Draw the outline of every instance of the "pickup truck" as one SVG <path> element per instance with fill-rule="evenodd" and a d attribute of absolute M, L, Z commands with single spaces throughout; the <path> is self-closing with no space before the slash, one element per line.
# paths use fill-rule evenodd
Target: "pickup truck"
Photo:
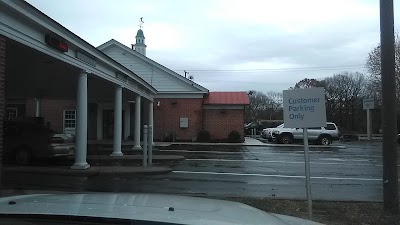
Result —
<path fill-rule="evenodd" d="M 267 138 L 271 142 L 275 142 L 287 144 L 291 143 L 297 140 L 303 140 L 303 128 L 285 128 L 283 123 L 275 128 L 268 128 L 263 130 L 262 137 Z M 338 129 L 335 123 L 329 122 L 325 127 L 318 127 L 308 128 L 308 139 L 315 142 L 317 144 L 327 145 L 331 144 L 333 140 L 339 140 L 340 134 Z"/>

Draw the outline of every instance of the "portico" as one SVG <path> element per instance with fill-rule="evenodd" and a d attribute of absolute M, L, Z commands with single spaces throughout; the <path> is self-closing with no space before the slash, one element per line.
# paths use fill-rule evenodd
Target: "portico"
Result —
<path fill-rule="evenodd" d="M 122 156 L 121 145 L 121 139 L 128 139 L 131 134 L 131 121 L 134 122 L 134 133 L 135 147 L 140 148 L 140 120 L 141 102 L 153 102 L 153 97 L 157 92 L 153 87 L 135 74 L 56 22 L 23 1 L 0 2 L 2 17 L 0 24 L 0 36 L 5 38 L 6 54 L 5 92 L 6 102 L 24 105 L 24 113 L 20 113 L 20 117 L 44 117 L 44 124 L 59 131 L 67 130 L 76 134 L 76 140 L 75 163 L 70 168 L 75 169 L 86 169 L 90 167 L 87 161 L 87 141 L 89 136 L 99 139 L 105 138 L 104 119 L 111 117 L 103 110 L 111 105 L 113 122 L 112 129 L 113 151 L 109 153 L 113 156 Z M 46 103 L 56 101 L 62 102 L 60 109 L 46 110 Z M 64 120 L 63 125 L 53 121 L 52 117 L 55 113 L 60 114 L 64 113 Z M 135 110 L 131 112 L 131 104 L 135 104 Z M 35 103 L 30 107 L 29 103 L 31 100 Z M 96 130 L 87 129 L 96 126 Z M 28 112 L 33 108 L 33 115 Z M 132 112 L 135 116 L 133 120 L 131 116 Z M 15 112 L 15 119 L 19 118 Z M 95 126 L 89 126 L 92 122 Z"/>

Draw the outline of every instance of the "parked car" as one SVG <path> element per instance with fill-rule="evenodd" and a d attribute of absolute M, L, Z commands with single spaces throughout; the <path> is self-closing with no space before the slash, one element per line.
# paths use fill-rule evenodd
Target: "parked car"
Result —
<path fill-rule="evenodd" d="M 263 127 L 261 123 L 257 122 L 252 122 L 244 126 L 245 132 L 246 135 L 250 135 L 252 134 L 252 130 L 255 130 L 256 134 L 260 133 L 262 131 Z"/>
<path fill-rule="evenodd" d="M 49 128 L 39 124 L 27 122 L 4 121 L 4 160 L 16 161 L 19 164 L 25 165 L 31 163 L 34 159 L 56 157 L 75 155 L 75 139 L 74 135 L 68 134 L 60 134 Z"/>
<path fill-rule="evenodd" d="M 303 128 L 285 128 L 283 123 L 281 125 L 275 128 L 270 128 L 265 130 L 263 135 L 270 141 L 274 141 L 287 144 L 294 142 L 296 140 L 303 140 Z M 327 145 L 331 144 L 333 140 L 339 140 L 340 134 L 339 130 L 335 123 L 329 122 L 328 121 L 327 126 L 323 127 L 308 128 L 308 139 L 315 142 L 317 144 Z"/>
<path fill-rule="evenodd" d="M 281 120 L 259 120 L 261 121 L 254 122 L 248 123 L 250 124 L 245 125 L 245 133 L 246 135 L 250 135 L 252 134 L 252 130 L 255 129 L 258 136 L 258 134 L 262 135 L 262 131 L 267 128 L 270 128 L 275 127 L 284 122 Z"/>
<path fill-rule="evenodd" d="M 282 124 L 281 124 L 278 126 L 273 128 L 269 128 L 263 129 L 262 133 L 261 134 L 262 138 L 268 139 L 270 142 L 274 141 L 272 135 L 271 136 L 271 131 L 276 128 L 283 128 L 284 126 L 283 122 Z"/>

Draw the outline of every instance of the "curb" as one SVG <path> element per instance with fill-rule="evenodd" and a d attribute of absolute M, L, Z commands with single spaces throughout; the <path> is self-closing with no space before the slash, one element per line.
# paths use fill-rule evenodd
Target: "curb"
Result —
<path fill-rule="evenodd" d="M 251 144 L 240 144 L 220 143 L 194 143 L 190 144 L 186 143 L 178 143 L 180 144 L 175 143 L 170 146 L 176 145 L 180 145 L 199 146 L 232 146 L 245 147 L 249 146 L 256 147 L 298 147 L 304 147 L 304 145 L 298 144 L 273 144 L 269 143 Z M 326 146 L 322 145 L 309 145 L 309 148 L 333 148 L 346 149 L 346 146 L 338 145 L 330 145 Z"/>
<path fill-rule="evenodd" d="M 35 167 L 31 166 L 25 167 L 19 166 L 17 167 L 3 167 L 3 171 L 8 172 L 13 172 L 35 174 L 62 175 L 65 176 L 88 176 L 86 177 L 101 175 L 159 175 L 168 173 L 173 171 L 171 168 L 163 167 L 118 167 L 104 166 L 100 167 L 98 166 L 94 166 L 84 170 L 75 170 L 68 167 Z"/>
<path fill-rule="evenodd" d="M 263 146 L 280 147 L 304 147 L 304 145 L 298 144 L 275 144 L 265 143 L 263 145 L 259 145 L 259 146 Z M 346 146 L 340 145 L 330 145 L 326 146 L 322 145 L 309 145 L 309 148 L 335 148 L 346 149 Z"/>

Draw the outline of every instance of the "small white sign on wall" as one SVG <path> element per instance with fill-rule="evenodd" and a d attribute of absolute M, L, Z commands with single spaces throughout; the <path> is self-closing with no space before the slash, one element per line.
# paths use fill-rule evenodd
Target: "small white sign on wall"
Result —
<path fill-rule="evenodd" d="M 326 126 L 326 117 L 325 96 L 325 92 L 324 88 L 309 88 L 305 89 L 283 90 L 283 102 L 284 122 L 284 126 L 288 128 L 303 128 L 318 127 L 322 127 Z"/>
<path fill-rule="evenodd" d="M 188 128 L 188 118 L 182 118 L 184 117 L 180 118 L 180 128 Z"/>

